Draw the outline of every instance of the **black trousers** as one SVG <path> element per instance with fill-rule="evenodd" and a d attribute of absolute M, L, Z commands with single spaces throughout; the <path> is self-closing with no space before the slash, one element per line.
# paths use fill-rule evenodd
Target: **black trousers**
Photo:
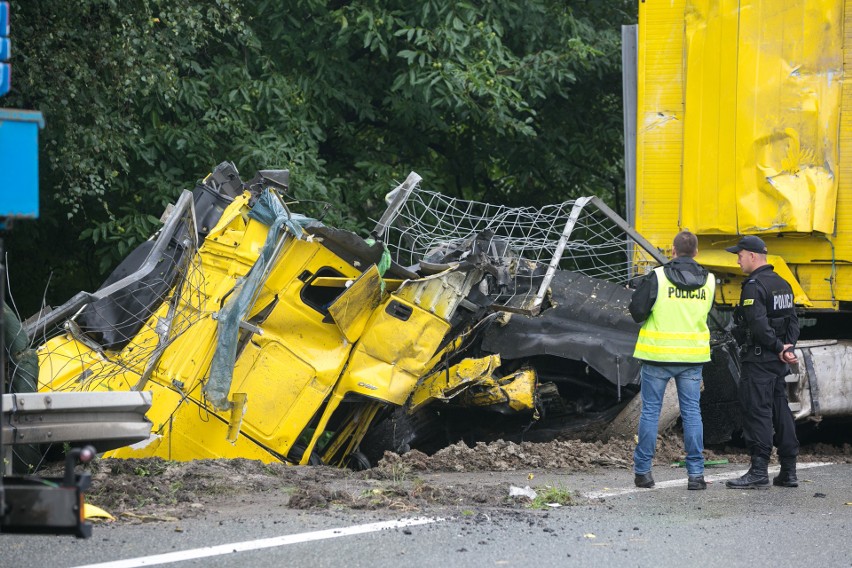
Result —
<path fill-rule="evenodd" d="M 743 412 L 743 432 L 746 443 L 752 457 L 769 458 L 773 445 L 778 448 L 778 457 L 793 457 L 798 455 L 799 444 L 796 436 L 794 418 L 789 408 L 784 378 L 789 371 L 788 366 L 780 361 L 768 361 L 764 362 L 743 362 L 739 392 L 739 397 Z"/>

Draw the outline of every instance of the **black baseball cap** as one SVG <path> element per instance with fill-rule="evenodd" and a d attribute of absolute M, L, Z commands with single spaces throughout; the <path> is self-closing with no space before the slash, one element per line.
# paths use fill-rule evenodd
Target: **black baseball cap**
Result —
<path fill-rule="evenodd" d="M 762 254 L 767 254 L 767 247 L 763 240 L 756 236 L 752 235 L 746 235 L 741 238 L 737 245 L 731 247 L 727 247 L 725 250 L 731 253 L 737 253 L 742 250 Z"/>

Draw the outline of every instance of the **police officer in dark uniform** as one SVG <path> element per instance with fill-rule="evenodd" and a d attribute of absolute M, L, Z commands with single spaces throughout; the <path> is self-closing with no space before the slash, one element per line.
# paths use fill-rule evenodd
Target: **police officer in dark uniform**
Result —
<path fill-rule="evenodd" d="M 734 312 L 734 335 L 740 347 L 741 373 L 739 392 L 743 413 L 743 432 L 751 457 L 751 467 L 745 475 L 725 483 L 728 488 L 749 489 L 769 489 L 767 466 L 773 445 L 777 447 L 781 470 L 773 480 L 774 486 L 797 487 L 796 460 L 799 446 L 795 431 L 794 419 L 788 405 L 785 376 L 790 373 L 789 365 L 798 362 L 792 349 L 800 335 L 791 286 L 775 272 L 773 266 L 766 261 L 767 249 L 763 240 L 755 236 L 745 236 L 734 246 L 725 250 L 738 255 L 738 263 L 748 278 L 743 282 L 739 305 Z"/>

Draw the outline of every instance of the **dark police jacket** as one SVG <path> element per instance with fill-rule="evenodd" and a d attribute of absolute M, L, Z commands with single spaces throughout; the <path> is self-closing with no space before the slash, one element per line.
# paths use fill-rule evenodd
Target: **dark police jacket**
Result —
<path fill-rule="evenodd" d="M 775 272 L 773 265 L 764 265 L 751 273 L 743 283 L 739 306 L 735 309 L 734 318 L 735 325 L 734 336 L 741 347 L 740 352 L 741 360 L 749 362 L 759 362 L 777 360 L 785 344 L 795 344 L 798 339 L 800 331 L 794 303 L 792 289 L 788 283 Z"/>

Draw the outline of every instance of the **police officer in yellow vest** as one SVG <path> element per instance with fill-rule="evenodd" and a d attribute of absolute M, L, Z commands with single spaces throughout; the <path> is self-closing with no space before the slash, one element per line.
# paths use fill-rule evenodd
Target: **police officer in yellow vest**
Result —
<path fill-rule="evenodd" d="M 649 488 L 655 486 L 651 471 L 655 450 L 663 396 L 670 378 L 675 378 L 682 421 L 689 490 L 705 490 L 703 447 L 703 426 L 700 409 L 700 393 L 703 364 L 710 360 L 709 332 L 706 319 L 712 306 L 715 292 L 715 277 L 693 259 L 698 253 L 696 236 L 688 231 L 681 231 L 674 237 L 673 246 L 675 258 L 643 278 L 632 296 L 629 308 L 632 318 L 642 324 L 633 356 L 641 360 L 641 395 L 642 407 L 639 424 L 638 441 L 634 454 L 635 486 Z"/>

